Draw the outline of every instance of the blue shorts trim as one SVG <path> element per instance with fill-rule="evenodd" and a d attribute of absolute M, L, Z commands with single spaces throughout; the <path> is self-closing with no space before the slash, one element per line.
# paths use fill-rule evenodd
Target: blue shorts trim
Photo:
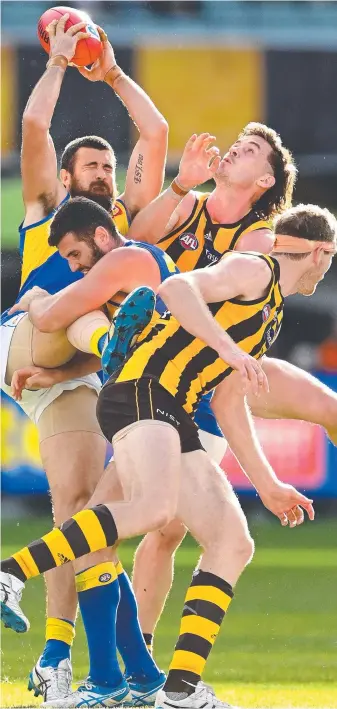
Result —
<path fill-rule="evenodd" d="M 206 432 L 219 437 L 224 438 L 223 434 L 218 424 L 215 416 L 211 408 L 210 403 L 212 398 L 213 392 L 204 395 L 201 400 L 195 414 L 194 419 L 195 424 L 202 430 Z"/>

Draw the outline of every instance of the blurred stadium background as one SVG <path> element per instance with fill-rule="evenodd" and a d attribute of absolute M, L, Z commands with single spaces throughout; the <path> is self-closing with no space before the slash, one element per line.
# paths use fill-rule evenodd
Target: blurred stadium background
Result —
<path fill-rule="evenodd" d="M 223 152 L 249 120 L 263 121 L 275 128 L 296 157 L 299 173 L 295 201 L 316 202 L 337 212 L 337 2 L 305 0 L 296 2 L 196 1 L 96 1 L 62 3 L 84 9 L 106 30 L 122 68 L 145 88 L 169 122 L 170 130 L 167 177 L 174 174 L 186 139 L 194 132 L 209 131 L 217 135 L 217 143 Z M 230 456 L 224 461 L 250 517 L 257 546 L 256 558 L 240 584 L 238 597 L 205 678 L 224 687 L 228 700 L 249 707 L 337 707 L 336 614 L 334 597 L 336 585 L 336 523 L 333 519 L 337 496 L 337 452 L 319 427 L 293 422 L 258 422 L 259 436 L 280 477 L 308 491 L 318 502 L 318 521 L 295 532 L 279 529 L 262 509 L 241 471 Z M 17 228 L 23 217 L 19 168 L 21 117 L 30 92 L 44 71 L 46 57 L 36 37 L 37 19 L 54 2 L 5 1 L 1 2 L 2 36 L 1 60 L 2 162 L 2 310 L 14 302 L 18 289 L 20 269 Z M 13 403 L 3 398 L 1 425 L 2 441 L 3 543 L 6 554 L 50 527 L 50 513 L 46 482 L 39 460 L 36 430 Z M 287 301 L 285 323 L 273 351 L 274 356 L 284 357 L 315 373 L 337 392 L 337 259 L 326 279 L 310 301 L 296 296 Z M 107 86 L 88 83 L 72 68 L 67 73 L 52 125 L 52 133 L 58 154 L 70 139 L 93 132 L 110 140 L 118 157 L 118 184 L 122 191 L 128 157 L 136 135 L 124 108 Z M 27 639 L 12 638 L 7 631 L 3 640 L 3 707 L 27 702 L 20 683 L 40 651 L 44 613 L 42 581 L 30 585 L 26 605 L 36 621 Z M 190 539 L 177 555 L 178 569 L 176 583 L 157 635 L 156 658 L 165 667 L 178 629 L 179 606 L 197 553 Z M 86 654 L 83 633 L 80 627 L 74 653 L 76 679 L 86 676 Z M 134 544 L 126 544 L 123 559 L 130 568 Z"/>

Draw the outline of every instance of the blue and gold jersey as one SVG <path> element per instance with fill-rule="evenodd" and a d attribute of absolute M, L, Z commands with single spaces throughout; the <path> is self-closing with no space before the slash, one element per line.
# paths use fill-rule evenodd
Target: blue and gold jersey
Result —
<path fill-rule="evenodd" d="M 20 244 L 20 254 L 22 263 L 21 284 L 19 293 L 16 302 L 29 290 L 36 286 L 46 290 L 52 295 L 83 277 L 82 273 L 73 273 L 69 267 L 67 260 L 61 257 L 56 247 L 49 246 L 48 241 L 51 222 L 57 210 L 56 208 L 46 217 L 40 221 L 26 227 L 19 226 Z M 129 219 L 126 207 L 122 201 L 117 198 L 112 214 L 113 219 L 117 229 L 123 235 L 127 234 L 129 226 Z M 1 317 L 2 324 L 10 318 L 6 310 Z M 69 199 L 68 194 L 59 207 Z"/>

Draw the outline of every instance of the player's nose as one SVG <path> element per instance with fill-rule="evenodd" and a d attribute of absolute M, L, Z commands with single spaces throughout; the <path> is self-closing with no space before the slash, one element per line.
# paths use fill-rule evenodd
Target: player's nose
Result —
<path fill-rule="evenodd" d="M 72 261 L 67 262 L 69 263 L 70 270 L 74 273 L 78 271 L 80 267 L 79 263 Z"/>

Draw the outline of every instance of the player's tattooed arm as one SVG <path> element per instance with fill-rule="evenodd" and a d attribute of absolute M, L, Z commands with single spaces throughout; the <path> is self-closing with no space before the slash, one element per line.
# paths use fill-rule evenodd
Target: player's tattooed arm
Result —
<path fill-rule="evenodd" d="M 168 124 L 145 92 L 131 79 L 122 72 L 113 84 L 113 88 L 124 104 L 139 133 L 139 138 L 132 152 L 128 166 L 124 192 L 121 196 L 132 218 L 144 207 L 157 197 L 162 188 L 164 177 L 167 150 L 168 132 Z"/>
<path fill-rule="evenodd" d="M 195 194 L 191 191 L 197 186 L 212 178 L 219 165 L 219 149 L 211 144 L 216 139 L 208 133 L 204 133 L 198 136 L 194 133 L 186 144 L 180 163 L 178 175 L 169 188 L 147 206 L 137 215 L 130 228 L 129 234 L 130 238 L 151 243 L 157 243 L 163 236 L 188 218 L 192 211 L 195 203 Z"/>
<path fill-rule="evenodd" d="M 50 65 L 46 70 L 31 94 L 23 114 L 22 131 L 21 167 L 23 188 L 23 198 L 26 210 L 24 225 L 30 224 L 46 216 L 60 203 L 66 194 L 66 190 L 58 179 L 57 168 L 57 160 L 54 145 L 49 130 L 64 78 L 65 68 L 61 66 Z M 53 21 L 49 28 L 51 49 L 50 58 L 62 55 L 68 61 L 73 57 L 77 41 L 82 38 L 87 37 L 87 33 L 81 32 L 84 22 L 74 26 L 64 33 L 64 28 L 68 15 L 66 14 L 58 21 Z"/>

